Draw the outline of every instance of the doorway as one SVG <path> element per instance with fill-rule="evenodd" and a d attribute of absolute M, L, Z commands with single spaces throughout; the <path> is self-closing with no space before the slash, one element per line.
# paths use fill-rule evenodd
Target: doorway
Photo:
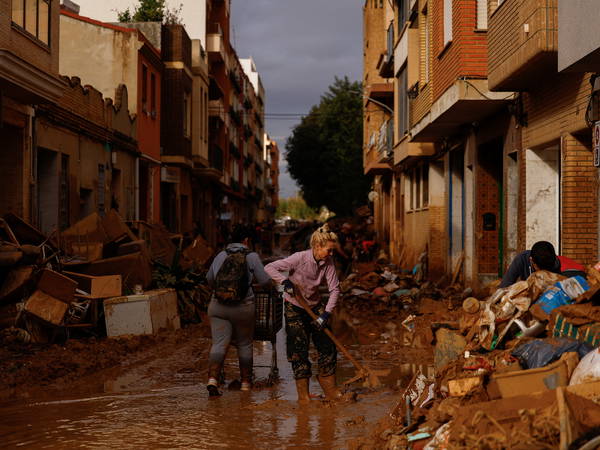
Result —
<path fill-rule="evenodd" d="M 503 217 L 504 206 L 503 201 L 503 144 L 502 137 L 479 146 L 477 156 L 478 165 L 476 179 L 476 231 L 477 241 L 476 245 L 478 266 L 478 275 L 489 275 L 493 277 L 501 277 L 503 269 L 504 249 L 503 244 L 504 240 Z"/>

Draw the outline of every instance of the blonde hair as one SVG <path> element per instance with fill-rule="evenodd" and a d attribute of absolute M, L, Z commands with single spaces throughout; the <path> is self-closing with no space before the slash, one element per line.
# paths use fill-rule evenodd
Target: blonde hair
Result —
<path fill-rule="evenodd" d="M 328 225 L 326 224 L 317 229 L 311 236 L 310 241 L 310 247 L 314 249 L 316 247 L 324 247 L 327 242 L 331 242 L 338 243 L 338 238 L 335 232 L 330 231 Z"/>

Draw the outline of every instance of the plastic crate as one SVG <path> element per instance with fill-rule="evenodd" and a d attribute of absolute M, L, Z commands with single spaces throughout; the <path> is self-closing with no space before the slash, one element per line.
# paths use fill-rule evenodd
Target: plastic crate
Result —
<path fill-rule="evenodd" d="M 255 320 L 254 341 L 274 341 L 277 333 L 282 327 L 283 319 L 283 300 L 281 294 L 274 289 L 265 290 L 253 287 L 255 298 Z"/>

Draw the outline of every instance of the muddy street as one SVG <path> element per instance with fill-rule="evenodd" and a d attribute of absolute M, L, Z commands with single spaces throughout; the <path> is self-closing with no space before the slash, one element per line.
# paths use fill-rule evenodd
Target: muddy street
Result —
<path fill-rule="evenodd" d="M 275 386 L 260 388 L 260 383 L 266 376 L 271 358 L 270 343 L 255 343 L 255 370 L 259 386 L 249 393 L 227 389 L 221 398 L 209 399 L 204 385 L 206 358 L 209 342 L 201 326 L 192 333 L 185 334 L 186 341 L 174 345 L 174 341 L 167 340 L 125 362 L 119 367 L 98 372 L 73 383 L 56 382 L 42 391 L 21 392 L 22 399 L 4 400 L 0 405 L 0 440 L 9 447 L 56 448 L 113 448 L 127 442 L 128 448 L 249 448 L 258 447 L 281 448 L 313 446 L 323 448 L 344 448 L 349 440 L 362 435 L 371 428 L 376 420 L 387 413 L 397 400 L 393 386 L 388 386 L 376 392 L 355 388 L 359 397 L 356 403 L 343 404 L 315 401 L 307 407 L 298 407 L 291 369 L 285 358 L 284 331 L 279 332 L 277 354 L 281 380 Z M 353 375 L 353 369 L 343 360 L 337 373 L 340 381 Z M 225 375 L 229 381 L 237 375 L 237 362 L 229 357 Z M 318 383 L 313 378 L 310 388 L 319 395 Z M 352 346 L 362 352 L 368 351 L 369 345 Z M 387 381 L 391 384 L 396 383 L 398 376 L 390 376 Z M 380 362 L 381 367 L 393 367 L 390 363 Z"/>

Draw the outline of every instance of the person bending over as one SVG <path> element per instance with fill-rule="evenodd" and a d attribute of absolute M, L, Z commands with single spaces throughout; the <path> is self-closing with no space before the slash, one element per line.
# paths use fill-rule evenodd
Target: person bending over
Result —
<path fill-rule="evenodd" d="M 537 270 L 544 270 L 561 274 L 568 277 L 579 275 L 585 276 L 585 269 L 582 265 L 571 259 L 563 256 L 557 255 L 553 246 L 550 242 L 544 241 L 538 241 L 532 246 L 531 250 L 527 250 L 520 253 L 513 259 L 499 286 L 501 289 L 509 286 L 520 280 L 526 280 L 531 274 Z"/>

